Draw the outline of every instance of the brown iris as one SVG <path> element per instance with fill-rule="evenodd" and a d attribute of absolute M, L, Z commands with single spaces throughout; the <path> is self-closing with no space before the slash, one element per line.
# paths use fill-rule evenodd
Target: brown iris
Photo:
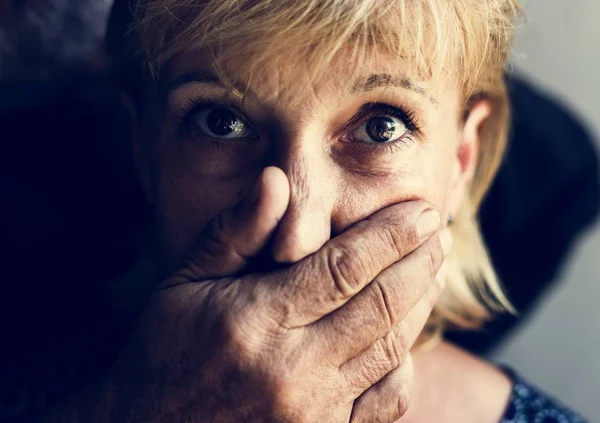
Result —
<path fill-rule="evenodd" d="M 392 118 L 386 117 L 376 117 L 371 119 L 367 122 L 366 129 L 367 134 L 371 137 L 373 141 L 380 143 L 388 142 L 392 139 L 395 134 L 396 130 L 396 124 Z"/>
<path fill-rule="evenodd" d="M 236 115 L 225 109 L 215 109 L 208 114 L 206 118 L 206 123 L 211 132 L 216 135 L 221 136 L 225 136 L 233 132 L 238 128 L 239 124 L 239 120 Z"/>

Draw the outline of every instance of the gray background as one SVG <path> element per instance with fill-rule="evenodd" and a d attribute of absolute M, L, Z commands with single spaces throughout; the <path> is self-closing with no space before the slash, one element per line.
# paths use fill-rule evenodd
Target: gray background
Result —
<path fill-rule="evenodd" d="M 509 341 L 502 345 L 493 358 L 497 361 L 514 367 L 531 381 L 538 384 L 595 422 L 600 421 L 600 225 L 585 236 L 573 252 L 556 288 L 545 297 L 538 310 Z M 516 40 L 513 62 L 516 70 L 570 106 L 595 133 L 600 148 L 600 20 L 600 0 L 529 0 L 527 4 L 528 21 L 522 24 Z"/>

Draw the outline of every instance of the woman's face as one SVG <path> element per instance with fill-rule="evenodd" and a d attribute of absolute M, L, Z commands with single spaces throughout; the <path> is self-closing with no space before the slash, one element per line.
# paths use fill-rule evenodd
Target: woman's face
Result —
<path fill-rule="evenodd" d="M 427 81 L 418 78 L 407 63 L 380 55 L 366 59 L 354 77 L 350 77 L 343 59 L 336 60 L 318 80 L 312 83 L 296 66 L 283 60 L 264 69 L 249 87 L 239 87 L 246 94 L 243 105 L 232 96 L 211 70 L 205 57 L 197 53 L 180 55 L 171 62 L 158 118 L 144 119 L 135 143 L 136 158 L 145 188 L 156 209 L 166 266 L 171 267 L 179 263 L 209 220 L 247 195 L 257 177 L 266 166 L 278 166 L 288 175 L 291 191 L 289 207 L 279 226 L 272 252 L 279 261 L 292 262 L 316 251 L 330 238 L 385 206 L 408 200 L 423 199 L 433 204 L 445 216 L 456 212 L 464 196 L 476 162 L 478 128 L 489 113 L 487 104 L 481 103 L 472 108 L 466 119 L 459 87 L 452 77 L 446 78 L 443 89 L 432 90 Z"/>

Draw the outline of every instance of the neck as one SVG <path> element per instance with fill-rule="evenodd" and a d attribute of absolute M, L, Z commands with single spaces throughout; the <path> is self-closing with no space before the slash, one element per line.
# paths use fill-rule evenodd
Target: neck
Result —
<path fill-rule="evenodd" d="M 511 393 L 512 386 L 508 377 L 492 365 L 444 341 L 429 350 L 417 351 L 414 356 L 415 376 L 415 383 L 412 400 L 408 411 L 404 417 L 400 419 L 401 423 L 435 423 L 439 422 L 450 423 L 496 423 L 501 420 Z"/>

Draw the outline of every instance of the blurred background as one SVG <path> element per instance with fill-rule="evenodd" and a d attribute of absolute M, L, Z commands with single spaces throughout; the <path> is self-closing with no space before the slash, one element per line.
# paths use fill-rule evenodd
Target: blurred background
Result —
<path fill-rule="evenodd" d="M 0 422 L 6 422 L 26 409 L 47 406 L 99 374 L 116 352 L 105 345 L 119 344 L 101 306 L 111 299 L 107 283 L 127 283 L 144 266 L 136 261 L 145 245 L 146 209 L 132 169 L 128 146 L 127 123 L 103 53 L 103 36 L 112 0 L 0 0 L 0 199 L 0 245 L 3 276 L 0 299 L 0 333 L 13 341 L 0 347 L 0 357 L 18 357 L 27 376 L 24 381 L 15 377 L 10 358 L 0 360 Z M 510 366 L 593 421 L 600 421 L 597 402 L 600 391 L 600 306 L 600 226 L 594 223 L 600 206 L 597 150 L 600 146 L 600 52 L 600 3 L 596 0 L 529 0 L 526 6 L 529 18 L 519 29 L 513 56 L 514 70 L 508 82 L 515 114 L 512 144 L 506 160 L 482 210 L 482 228 L 497 269 L 521 315 L 517 318 L 505 317 L 479 334 L 453 335 L 454 341 L 499 363 Z M 75 368 L 63 367 L 63 354 L 68 348 L 56 348 L 58 332 L 84 333 L 83 344 L 101 338 L 101 360 L 84 355 Z M 47 360 L 39 339 L 28 334 L 41 332 L 59 364 Z M 50 393 L 41 393 L 43 384 L 53 387 Z M 36 387 L 26 395 L 25 384 Z"/>
<path fill-rule="evenodd" d="M 504 342 L 493 355 L 496 360 L 514 367 L 530 379 L 587 416 L 593 421 L 600 421 L 598 402 L 600 391 L 600 258 L 600 228 L 597 224 L 588 230 L 570 255 L 553 288 L 545 294 L 534 314 L 530 315 L 516 333 Z M 519 30 L 514 49 L 514 63 L 517 71 L 574 111 L 585 123 L 592 133 L 597 144 L 600 139 L 600 30 L 596 17 L 600 16 L 600 2 L 593 0 L 528 0 L 526 7 L 530 18 Z"/>

